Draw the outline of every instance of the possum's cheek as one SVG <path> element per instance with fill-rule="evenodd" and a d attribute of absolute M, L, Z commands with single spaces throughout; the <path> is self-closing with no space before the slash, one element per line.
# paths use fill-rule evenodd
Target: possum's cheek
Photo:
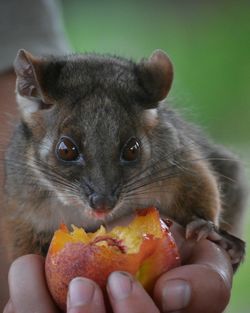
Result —
<path fill-rule="evenodd" d="M 141 120 L 145 131 L 146 132 L 151 130 L 157 126 L 159 122 L 158 113 L 157 109 L 155 107 L 154 109 L 150 109 L 146 110 L 143 111 Z"/>
<path fill-rule="evenodd" d="M 156 109 L 149 109 L 143 111 L 141 117 L 141 126 L 139 132 L 140 139 L 142 144 L 142 156 L 141 160 L 143 166 L 148 166 L 149 164 L 150 159 L 151 161 L 153 151 L 152 150 L 152 143 L 150 142 L 150 138 L 155 129 L 159 123 L 158 110 Z"/>

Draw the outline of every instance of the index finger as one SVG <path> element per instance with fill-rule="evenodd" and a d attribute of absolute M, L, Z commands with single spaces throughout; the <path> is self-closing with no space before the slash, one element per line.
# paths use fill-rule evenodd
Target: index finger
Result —
<path fill-rule="evenodd" d="M 12 263 L 9 274 L 9 282 L 10 294 L 11 302 L 15 313 L 27 313 L 31 312 L 42 313 L 54 313 L 58 312 L 58 311 L 48 291 L 44 274 L 44 259 L 37 255 L 26 255 L 19 258 Z"/>

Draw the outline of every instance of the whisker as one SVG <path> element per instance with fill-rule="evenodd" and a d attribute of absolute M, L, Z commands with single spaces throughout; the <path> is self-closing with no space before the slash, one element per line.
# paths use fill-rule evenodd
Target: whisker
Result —
<path fill-rule="evenodd" d="M 70 191 L 76 194 L 77 195 L 79 191 L 79 186 L 74 182 L 70 182 L 64 178 L 61 174 L 53 168 L 44 163 L 39 160 L 32 158 L 27 159 L 32 162 L 27 165 L 26 162 L 20 162 L 13 164 L 9 165 L 12 167 L 14 172 L 16 167 L 20 167 L 20 166 L 24 169 L 32 169 L 36 172 L 39 168 L 39 172 L 49 179 L 52 182 L 56 183 Z M 30 177 L 30 170 L 29 173 L 28 173 L 23 174 L 28 176 L 26 177 Z M 43 184 L 40 183 L 41 187 Z"/>
<path fill-rule="evenodd" d="M 144 180 L 148 180 L 150 177 L 155 176 L 157 177 L 157 174 L 164 172 L 162 171 L 167 171 L 176 167 L 177 168 L 180 170 L 184 171 L 188 171 L 190 175 L 196 175 L 196 173 L 191 169 L 190 169 L 183 167 L 183 164 L 186 163 L 193 163 L 205 160 L 209 161 L 213 161 L 217 160 L 222 161 L 230 161 L 233 159 L 227 158 L 220 158 L 202 157 L 200 158 L 199 158 L 188 160 L 187 161 L 183 160 L 181 165 L 179 162 L 177 162 L 175 163 L 168 166 L 169 167 L 159 169 L 159 170 L 149 174 L 149 175 L 136 179 L 138 180 L 133 181 L 128 184 L 125 184 L 125 191 L 126 189 L 126 188 L 131 186 L 134 188 L 136 187 L 135 184 L 138 183 L 142 182 Z M 232 182 L 236 182 L 234 180 L 227 176 L 220 173 L 216 173 L 216 175 L 227 179 Z M 157 180 L 160 180 L 161 177 L 158 177 Z M 129 190 L 130 189 L 126 190 L 129 191 Z"/>
<path fill-rule="evenodd" d="M 182 152 L 186 147 L 184 146 L 182 146 L 172 151 L 166 155 L 165 155 L 156 161 L 150 164 L 146 167 L 139 173 L 137 173 L 131 176 L 128 180 L 128 182 L 134 181 L 133 180 L 134 178 L 138 178 L 138 176 L 143 175 L 147 170 L 151 170 L 151 172 L 153 168 L 157 168 L 157 166 L 160 166 L 161 162 L 165 162 L 165 161 L 170 159 L 172 157 L 177 155 L 175 154 Z M 177 162 L 176 160 L 173 162 Z M 126 180 L 124 183 L 126 184 Z"/>

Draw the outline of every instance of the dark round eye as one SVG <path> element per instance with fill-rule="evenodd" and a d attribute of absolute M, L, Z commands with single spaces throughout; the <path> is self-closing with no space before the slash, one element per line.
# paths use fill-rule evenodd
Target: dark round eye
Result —
<path fill-rule="evenodd" d="M 62 138 L 61 138 L 57 146 L 56 152 L 59 159 L 63 160 L 64 161 L 75 161 L 79 158 L 80 154 L 79 153 L 78 148 L 74 142 L 69 138 L 65 137 L 64 137 Z"/>
<path fill-rule="evenodd" d="M 121 160 L 124 161 L 128 162 L 135 161 L 138 159 L 140 152 L 140 142 L 137 138 L 133 137 L 131 138 L 130 138 L 124 146 L 122 150 L 121 156 Z"/>

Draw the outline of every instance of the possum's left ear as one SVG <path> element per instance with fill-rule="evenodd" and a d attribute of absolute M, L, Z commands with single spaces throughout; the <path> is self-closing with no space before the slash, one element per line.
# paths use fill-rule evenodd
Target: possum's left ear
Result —
<path fill-rule="evenodd" d="M 41 58 L 35 57 L 30 53 L 23 49 L 18 51 L 16 58 L 14 62 L 14 68 L 17 76 L 16 85 L 17 101 L 18 105 L 23 117 L 28 121 L 30 118 L 32 113 L 36 112 L 40 110 L 49 108 L 51 105 L 51 101 L 46 94 L 43 87 L 43 76 L 42 69 L 44 65 L 45 61 Z"/>
<path fill-rule="evenodd" d="M 147 101 L 148 105 L 147 109 L 148 108 L 157 107 L 157 102 L 163 100 L 167 95 L 170 89 L 173 79 L 173 67 L 171 62 L 169 58 L 166 53 L 161 50 L 157 50 L 147 59 L 141 61 L 138 65 L 138 72 L 137 72 L 140 83 L 143 87 L 146 92 L 148 97 Z"/>
<path fill-rule="evenodd" d="M 38 98 L 42 99 L 43 96 L 40 79 L 41 75 L 40 71 L 40 67 L 42 63 L 42 60 L 33 56 L 32 54 L 22 48 L 18 53 L 14 62 L 14 67 L 17 77 L 17 84 L 16 86 L 17 92 L 20 96 L 30 98 Z"/>

